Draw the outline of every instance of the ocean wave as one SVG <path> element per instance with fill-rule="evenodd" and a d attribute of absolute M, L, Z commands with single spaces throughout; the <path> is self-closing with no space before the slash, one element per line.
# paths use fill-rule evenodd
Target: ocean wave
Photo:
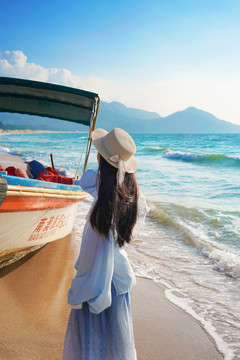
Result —
<path fill-rule="evenodd" d="M 151 147 L 144 147 L 143 150 L 144 155 L 148 154 L 152 154 L 152 155 L 160 153 L 164 153 L 170 151 L 170 149 L 165 147 L 153 146 L 149 146 Z"/>
<path fill-rule="evenodd" d="M 196 153 L 177 151 L 169 150 L 164 153 L 164 157 L 171 160 L 179 160 L 181 161 L 212 165 L 235 166 L 239 166 L 240 164 L 240 156 L 235 156 L 219 154 L 200 153 Z"/>
<path fill-rule="evenodd" d="M 0 145 L 0 152 L 5 153 L 11 153 L 11 151 L 8 147 L 4 147 Z"/>
<path fill-rule="evenodd" d="M 214 216 L 210 217 L 205 213 L 196 209 L 186 207 L 172 204 L 168 205 L 151 202 L 150 207 L 151 211 L 150 216 L 151 218 L 167 228 L 173 230 L 185 244 L 194 248 L 198 249 L 199 253 L 208 258 L 213 265 L 213 269 L 233 278 L 240 279 L 240 254 L 236 249 L 236 252 L 228 246 L 228 244 L 219 243 L 210 238 L 206 232 L 210 231 L 205 229 L 210 225 L 210 230 L 214 235 L 224 229 L 219 229 L 219 221 L 214 222 Z"/>
<path fill-rule="evenodd" d="M 202 254 L 210 259 L 213 264 L 215 270 L 222 272 L 223 272 L 227 275 L 233 278 L 239 278 L 240 280 L 240 256 L 231 252 L 226 250 L 222 250 L 214 248 L 214 250 L 210 247 L 206 248 L 202 248 Z"/>

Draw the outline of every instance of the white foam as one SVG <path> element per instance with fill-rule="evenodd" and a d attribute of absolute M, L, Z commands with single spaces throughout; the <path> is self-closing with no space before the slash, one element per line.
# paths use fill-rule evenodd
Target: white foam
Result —
<path fill-rule="evenodd" d="M 207 156 L 203 154 L 195 154 L 188 152 L 175 151 L 169 150 L 171 151 L 167 151 L 164 156 L 167 158 L 174 159 L 181 159 L 187 161 L 197 160 L 201 160 L 205 158 Z"/>
<path fill-rule="evenodd" d="M 240 278 L 240 256 L 229 251 L 219 250 L 221 249 L 216 249 L 210 250 L 206 248 L 205 247 L 202 251 L 203 255 L 208 257 L 214 265 L 214 269 L 225 273 L 229 276 L 233 277 L 234 278 Z"/>
<path fill-rule="evenodd" d="M 159 150 L 163 149 L 157 146 L 151 146 L 153 147 L 149 147 L 149 149 L 154 150 Z"/>
<path fill-rule="evenodd" d="M 204 319 L 200 316 L 192 309 L 191 305 L 192 301 L 189 299 L 181 297 L 179 297 L 174 294 L 180 293 L 177 289 L 169 288 L 167 288 L 164 292 L 167 299 L 174 304 L 179 307 L 198 321 L 202 324 L 204 328 L 207 332 L 213 339 L 220 353 L 224 354 L 224 359 L 226 360 L 230 360 L 234 359 L 234 353 L 227 343 L 219 336 L 216 330 L 212 324 L 210 320 L 208 321 Z M 164 283 L 165 287 L 167 284 L 165 281 Z"/>
<path fill-rule="evenodd" d="M 182 241 L 186 243 L 191 246 L 195 247 L 200 250 L 202 254 L 206 257 L 208 257 L 212 264 L 214 269 L 224 273 L 229 276 L 236 278 L 240 278 L 240 253 L 231 249 L 225 244 L 216 241 L 212 238 L 210 238 L 206 232 L 206 224 L 200 219 L 203 223 L 197 221 L 197 219 L 193 222 L 186 221 L 186 215 L 184 219 L 180 216 L 170 216 L 161 209 L 156 207 L 155 203 L 150 203 L 150 208 L 153 214 L 157 214 L 157 218 L 161 217 L 162 221 L 167 222 L 168 226 L 174 230 L 177 234 L 181 236 Z"/>
<path fill-rule="evenodd" d="M 182 231 L 188 235 L 191 239 L 192 243 L 198 248 L 205 257 L 208 257 L 213 265 L 214 269 L 222 272 L 231 277 L 236 278 L 240 278 L 240 255 L 229 250 L 226 245 L 218 243 L 209 238 L 204 232 L 202 232 L 200 227 L 194 228 L 180 221 L 178 225 L 182 226 Z"/>
<path fill-rule="evenodd" d="M 195 153 L 178 151 L 168 150 L 164 155 L 164 157 L 171 159 L 174 159 L 188 161 L 199 161 L 207 159 L 210 160 L 223 160 L 221 159 L 230 160 L 240 160 L 240 156 L 228 155 L 217 154 L 205 153 Z"/>
<path fill-rule="evenodd" d="M 4 147 L 0 145 L 0 152 L 6 153 L 10 153 L 11 151 L 8 147 Z"/>

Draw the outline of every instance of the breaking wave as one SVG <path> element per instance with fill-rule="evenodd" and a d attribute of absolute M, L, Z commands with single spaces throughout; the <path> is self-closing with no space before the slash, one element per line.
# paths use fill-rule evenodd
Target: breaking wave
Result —
<path fill-rule="evenodd" d="M 212 165 L 231 166 L 239 166 L 240 164 L 240 156 L 235 156 L 219 154 L 197 153 L 185 152 L 169 150 L 165 151 L 163 156 L 168 159 L 173 160 L 178 160 L 186 162 L 191 162 L 195 163 Z"/>
<path fill-rule="evenodd" d="M 209 226 L 208 229 L 209 233 L 222 232 L 221 236 L 224 236 L 224 228 L 220 229 L 216 229 L 217 223 L 214 222 L 214 217 L 210 217 L 197 209 L 192 209 L 177 205 L 172 204 L 168 205 L 152 202 L 150 205 L 151 211 L 150 215 L 152 219 L 158 222 L 162 225 L 172 230 L 180 237 L 181 241 L 187 245 L 197 249 L 199 253 L 208 258 L 211 263 L 212 263 L 213 269 L 223 273 L 228 276 L 240 280 L 240 255 L 239 251 L 232 249 L 213 240 L 215 236 L 211 237 L 206 230 L 208 222 Z M 204 229 L 200 227 L 203 222 L 205 224 Z"/>
<path fill-rule="evenodd" d="M 7 147 L 1 146 L 0 144 L 0 152 L 5 153 L 11 153 L 11 150 Z"/>

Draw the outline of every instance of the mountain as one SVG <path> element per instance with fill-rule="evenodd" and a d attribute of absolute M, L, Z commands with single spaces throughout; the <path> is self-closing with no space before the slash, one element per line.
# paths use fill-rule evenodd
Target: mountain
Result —
<path fill-rule="evenodd" d="M 240 126 L 231 123 L 223 120 L 220 120 L 210 113 L 203 111 L 194 107 L 190 107 L 182 111 L 176 112 L 166 117 L 162 117 L 156 113 L 148 112 L 139 113 L 137 117 L 135 116 L 136 112 L 132 111 L 138 109 L 129 109 L 130 111 L 125 107 L 124 112 L 119 112 L 118 107 L 112 106 L 113 102 L 109 104 L 105 103 L 106 105 L 99 110 L 98 122 L 98 127 L 102 127 L 108 131 L 115 127 L 121 127 L 130 132 L 147 133 L 240 133 Z M 139 117 L 144 114 L 144 117 Z"/>
<path fill-rule="evenodd" d="M 156 129 L 156 132 L 165 133 L 240 133 L 240 126 L 231 123 L 217 118 L 213 115 L 205 111 L 198 109 L 194 107 L 190 107 L 184 110 L 174 113 L 168 116 L 163 118 L 159 121 L 154 120 L 154 122 L 152 122 L 152 126 Z"/>
<path fill-rule="evenodd" d="M 151 112 L 134 108 L 129 108 L 122 104 L 118 102 L 114 102 L 108 103 L 101 101 L 101 105 L 100 110 L 102 112 L 110 111 L 114 113 L 118 113 L 119 115 L 137 119 L 142 120 L 146 120 L 158 118 L 162 117 L 157 113 L 155 112 Z"/>
<path fill-rule="evenodd" d="M 41 130 L 64 131 L 88 131 L 87 127 L 83 125 L 70 122 L 61 120 L 43 117 L 37 116 L 32 116 L 23 114 L 7 113 L 0 113 L 0 128 L 7 129 L 20 129 Z"/>
<path fill-rule="evenodd" d="M 223 120 L 220 120 L 213 115 L 205 111 L 203 111 L 194 107 L 190 107 L 184 110 L 174 113 L 164 118 L 164 123 L 161 124 L 161 132 L 178 133 L 240 133 L 240 126 L 231 123 Z"/>
<path fill-rule="evenodd" d="M 154 112 L 150 112 L 133 108 L 129 108 L 118 102 L 114 102 L 108 103 L 101 100 L 97 123 L 97 127 L 102 127 L 108 131 L 115 127 L 120 127 L 131 133 L 240 133 L 240 127 L 224 120 L 220 120 L 210 113 L 203 111 L 194 107 L 190 107 L 182 111 L 176 112 L 166 117 L 162 117 L 158 114 Z M 31 116 L 19 114 L 0 113 L 0 127 L 11 129 L 15 128 L 20 129 L 45 130 L 74 131 L 87 131 L 87 127 L 82 125 L 69 122 L 35 116 Z"/>

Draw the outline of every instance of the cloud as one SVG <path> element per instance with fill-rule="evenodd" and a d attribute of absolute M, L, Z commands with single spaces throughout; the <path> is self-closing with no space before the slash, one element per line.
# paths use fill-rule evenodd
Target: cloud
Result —
<path fill-rule="evenodd" d="M 69 70 L 65 69 L 51 68 L 47 69 L 39 65 L 27 61 L 27 56 L 21 51 L 6 51 L 0 54 L 0 75 L 40 81 L 53 83 L 80 88 L 96 92 L 96 88 L 100 89 L 103 87 L 108 93 L 108 89 L 112 87 L 109 82 L 103 79 L 92 77 L 86 78 L 73 75 Z"/>
<path fill-rule="evenodd" d="M 114 98 L 115 90 L 119 87 L 107 80 L 95 77 L 82 77 L 73 75 L 68 69 L 64 69 L 52 68 L 47 69 L 39 65 L 27 61 L 27 56 L 21 51 L 6 51 L 0 54 L 0 75 L 34 80 L 59 84 L 89 90 L 87 91 L 100 92 L 105 97 L 106 101 L 112 101 Z"/>
<path fill-rule="evenodd" d="M 0 54 L 0 76 L 6 76 L 15 77 L 35 80 L 65 85 L 99 93 L 102 100 L 107 101 L 119 101 L 127 106 L 157 112 L 163 116 L 182 110 L 190 106 L 194 106 L 201 109 L 209 112 L 220 118 L 240 125 L 240 111 L 238 95 L 240 91 L 240 81 L 222 80 L 217 81 L 208 78 L 204 79 L 203 78 L 181 79 L 149 83 L 138 86 L 125 80 L 121 83 L 115 83 L 106 79 L 95 77 L 74 76 L 68 69 L 49 68 L 48 69 L 34 63 L 28 62 L 27 56 L 21 51 L 6 51 Z"/>
<path fill-rule="evenodd" d="M 37 65 L 34 63 L 28 63 L 27 58 L 22 51 L 6 51 L 0 54 L 0 74 L 3 76 L 7 76 L 37 80 L 42 81 L 47 81 L 48 77 L 48 70 L 43 68 L 42 66 Z"/>

